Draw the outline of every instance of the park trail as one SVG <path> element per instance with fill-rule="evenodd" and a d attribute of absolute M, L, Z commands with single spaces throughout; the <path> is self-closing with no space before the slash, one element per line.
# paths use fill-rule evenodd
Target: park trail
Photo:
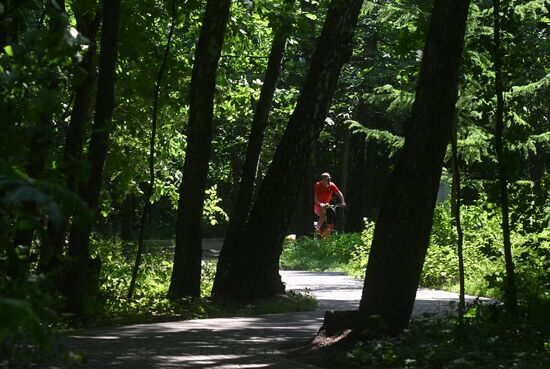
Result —
<path fill-rule="evenodd" d="M 242 317 L 207 319 L 131 325 L 104 329 L 91 329 L 68 338 L 68 347 L 72 350 L 82 351 L 86 358 L 84 368 L 102 369 L 107 368 L 148 369 L 189 368 L 199 369 L 204 368 L 226 369 L 233 368 L 252 368 L 289 369 L 316 368 L 312 365 L 290 360 L 282 355 L 280 349 L 284 346 L 306 342 L 314 336 L 322 325 L 324 310 L 339 309 L 357 309 L 361 295 L 362 283 L 341 273 L 330 272 L 280 271 L 288 290 L 306 291 L 318 299 L 319 305 L 316 311 Z M 419 289 L 412 316 L 417 318 L 429 315 L 445 315 L 455 310 L 458 299 L 457 294 L 440 291 Z"/>

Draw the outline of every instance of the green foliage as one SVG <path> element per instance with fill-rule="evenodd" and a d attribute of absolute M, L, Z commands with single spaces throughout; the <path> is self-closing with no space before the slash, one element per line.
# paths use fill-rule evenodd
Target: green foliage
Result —
<path fill-rule="evenodd" d="M 498 308 L 488 308 L 482 309 L 478 306 L 477 310 L 480 317 L 467 320 L 463 326 L 452 320 L 414 320 L 403 334 L 394 338 L 388 337 L 372 336 L 357 345 L 352 349 L 339 357 L 339 367 L 380 369 L 399 368 L 419 369 L 452 368 L 460 369 L 469 368 L 529 368 L 536 369 L 550 367 L 550 322 L 533 320 L 520 323 L 512 322 L 491 313 L 491 309 L 498 312 Z"/>
<path fill-rule="evenodd" d="M 462 207 L 461 218 L 464 235 L 464 255 L 466 286 L 467 292 L 474 295 L 484 295 L 502 297 L 505 281 L 505 271 L 500 208 L 483 199 L 476 204 Z M 550 279 L 548 259 L 550 248 L 548 218 L 533 208 L 530 215 L 524 211 L 520 217 L 520 207 L 514 207 L 512 213 L 517 220 L 512 226 L 511 236 L 519 299 L 527 306 L 534 307 L 543 301 L 550 301 Z M 458 289 L 458 261 L 456 253 L 456 238 L 448 205 L 442 204 L 436 210 L 431 240 L 423 271 L 421 285 L 428 287 L 444 287 Z M 528 230 L 519 219 L 525 216 L 527 224 L 532 226 Z"/>
<path fill-rule="evenodd" d="M 514 222 L 511 235 L 519 297 L 528 313 L 538 311 L 550 301 L 550 216 L 545 208 L 536 207 L 528 195 L 521 196 L 519 190 L 515 192 L 523 201 L 513 198 L 513 203 L 524 204 L 531 204 L 524 209 L 514 205 L 511 218 Z M 467 294 L 502 298 L 505 284 L 505 271 L 500 208 L 483 198 L 473 205 L 462 206 L 461 217 L 464 236 L 463 252 L 464 256 L 466 289 Z M 286 242 L 281 257 L 281 267 L 289 269 L 322 270 L 341 270 L 359 279 L 363 279 L 366 268 L 375 224 L 367 220 L 362 234 L 341 234 L 322 240 L 307 238 Z M 456 234 L 451 216 L 449 202 L 438 203 L 435 211 L 430 243 L 425 260 L 420 283 L 421 287 L 459 291 L 459 278 Z"/>
<path fill-rule="evenodd" d="M 374 232 L 375 223 L 366 219 L 365 220 L 365 227 L 361 234 L 361 243 L 356 244 L 351 254 L 351 258 L 346 266 L 346 272 L 351 275 L 357 278 L 364 278 L 364 274 L 368 263 L 368 257 L 373 238 Z"/>
<path fill-rule="evenodd" d="M 27 275 L 26 279 L 15 282 L 4 276 L 0 279 L 0 294 L 4 297 L 0 297 L 0 366 L 19 368 L 36 367 L 45 361 L 54 359 L 58 362 L 68 366 L 72 365 L 78 358 L 64 347 L 62 334 L 54 328 L 59 325 L 60 317 L 58 313 L 61 301 L 51 288 L 52 278 L 33 272 Z"/>
<path fill-rule="evenodd" d="M 213 226 L 219 223 L 218 218 L 222 218 L 225 223 L 229 220 L 227 213 L 218 205 L 223 200 L 218 197 L 217 192 L 217 186 L 213 186 L 206 190 L 206 195 L 203 214 L 203 217 L 208 220 L 209 224 Z"/>
<path fill-rule="evenodd" d="M 188 298 L 176 300 L 167 299 L 167 296 L 172 268 L 173 248 L 172 243 L 148 242 L 142 258 L 142 263 L 136 283 L 136 289 L 132 300 L 125 299 L 127 292 L 133 265 L 134 245 L 115 240 L 95 239 L 92 245 L 95 256 L 101 257 L 102 264 L 99 296 L 88 300 L 86 306 L 86 319 L 83 323 L 89 326 L 123 324 L 171 319 L 192 319 L 239 315 L 248 315 L 313 310 L 316 306 L 316 302 L 310 295 L 290 293 L 282 299 L 260 300 L 245 306 L 237 304 L 233 305 L 218 305 L 209 299 L 217 265 L 214 259 L 203 259 L 201 283 L 201 298 Z"/>
<path fill-rule="evenodd" d="M 388 131 L 369 128 L 363 126 L 358 122 L 349 120 L 343 123 L 347 124 L 354 134 L 360 133 L 364 134 L 367 141 L 372 141 L 383 144 L 387 148 L 389 152 L 390 157 L 395 155 L 402 147 L 404 143 L 404 138 L 400 136 L 395 135 Z"/>
<path fill-rule="evenodd" d="M 301 238 L 295 241 L 285 241 L 280 259 L 281 268 L 286 269 L 295 269 L 319 271 L 328 270 L 342 270 L 349 261 L 352 256 L 353 249 L 361 246 L 363 241 L 359 234 L 335 234 L 330 237 L 319 240 L 308 237 Z"/>
<path fill-rule="evenodd" d="M 108 322 L 123 322 L 152 319 L 156 316 L 182 316 L 186 318 L 196 318 L 205 316 L 204 305 L 201 301 L 191 299 L 179 301 L 173 301 L 167 298 L 169 284 L 172 267 L 172 251 L 167 245 L 155 244 L 148 245 L 142 257 L 142 261 L 136 284 L 135 292 L 131 300 L 126 299 L 133 264 L 134 250 L 134 245 L 116 240 L 97 239 L 92 243 L 93 255 L 102 259 L 102 265 L 100 279 L 100 296 L 89 300 L 86 306 L 86 315 L 92 324 L 104 324 Z M 201 289 L 207 293 L 206 286 L 212 282 L 203 279 Z"/>

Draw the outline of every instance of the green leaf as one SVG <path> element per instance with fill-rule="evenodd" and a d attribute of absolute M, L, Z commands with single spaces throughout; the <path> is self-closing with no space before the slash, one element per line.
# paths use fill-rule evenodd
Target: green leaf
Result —
<path fill-rule="evenodd" d="M 13 57 L 14 55 L 13 50 L 11 45 L 8 45 L 4 47 L 4 51 L 5 51 L 7 55 Z"/>

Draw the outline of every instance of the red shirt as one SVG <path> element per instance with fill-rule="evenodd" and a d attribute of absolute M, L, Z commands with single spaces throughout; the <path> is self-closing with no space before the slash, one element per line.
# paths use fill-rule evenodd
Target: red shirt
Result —
<path fill-rule="evenodd" d="M 333 182 L 329 182 L 328 186 L 326 188 L 323 184 L 322 181 L 319 181 L 314 184 L 314 191 L 316 194 L 317 199 L 322 203 L 330 203 L 332 198 L 332 194 L 336 192 L 340 192 L 338 188 Z"/>

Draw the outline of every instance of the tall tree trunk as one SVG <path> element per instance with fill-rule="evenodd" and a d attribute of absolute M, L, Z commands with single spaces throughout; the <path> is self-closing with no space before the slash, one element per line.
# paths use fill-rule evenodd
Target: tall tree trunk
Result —
<path fill-rule="evenodd" d="M 344 127 L 345 130 L 344 135 L 344 139 L 341 156 L 341 178 L 339 182 L 339 187 L 341 191 L 345 194 L 347 194 L 349 189 L 349 183 L 351 180 L 349 173 L 351 146 L 351 134 L 350 130 L 346 127 Z M 344 209 L 340 209 L 337 213 L 337 217 L 336 228 L 339 232 L 344 232 L 347 227 L 347 217 Z"/>
<path fill-rule="evenodd" d="M 114 106 L 114 91 L 116 72 L 118 32 L 120 19 L 120 0 L 103 0 L 102 7 L 103 18 L 100 45 L 99 68 L 96 105 L 93 128 L 87 159 L 90 169 L 89 180 L 79 188 L 79 194 L 87 204 L 94 219 L 96 215 L 100 192 L 103 181 L 103 172 L 108 146 Z M 69 253 L 72 263 L 67 273 L 66 284 L 67 310 L 78 314 L 82 314 L 83 300 L 89 289 L 88 261 L 89 257 L 89 239 L 93 221 L 73 221 L 70 233 L 69 242 Z"/>
<path fill-rule="evenodd" d="M 374 234 L 359 311 L 360 317 L 353 331 L 358 332 L 372 324 L 370 317 L 379 315 L 390 333 L 398 333 L 407 327 L 412 311 L 424 260 L 428 246 L 441 171 L 446 148 L 449 141 L 455 108 L 459 71 L 469 0 L 436 0 L 432 13 L 415 100 L 403 148 L 389 182 L 384 202 L 381 208 Z"/>
<path fill-rule="evenodd" d="M 349 180 L 347 190 L 345 194 L 347 202 L 346 231 L 351 232 L 361 232 L 364 227 L 364 223 L 363 219 L 366 214 L 365 207 L 366 203 L 367 177 L 373 175 L 368 171 L 366 153 L 367 144 L 365 140 L 365 134 L 351 134 L 350 141 Z"/>
<path fill-rule="evenodd" d="M 377 191 L 375 191 L 375 187 L 380 179 L 380 176 L 377 168 L 379 156 L 378 149 L 379 144 L 376 141 L 373 140 L 366 142 L 365 156 L 366 154 L 365 175 L 365 185 L 364 208 L 364 215 L 371 220 L 375 219 L 377 215 L 377 209 L 379 206 L 381 194 Z"/>
<path fill-rule="evenodd" d="M 155 160 L 155 148 L 157 125 L 158 102 L 162 81 L 170 50 L 172 38 L 174 30 L 176 18 L 176 0 L 171 0 L 171 24 L 162 61 L 157 78 L 155 91 L 153 99 L 152 120 L 152 128 L 150 141 L 149 164 L 149 181 L 144 198 L 144 204 L 141 216 L 136 258 L 133 270 L 128 293 L 126 298 L 131 299 L 133 294 L 143 251 L 144 234 L 147 217 L 150 211 L 151 203 L 151 198 L 154 188 L 155 172 L 154 168 Z"/>
<path fill-rule="evenodd" d="M 458 159 L 458 147 L 457 143 L 458 139 L 458 114 L 455 114 L 455 118 L 453 123 L 451 136 L 452 154 L 452 164 L 453 174 L 451 204 L 454 221 L 457 231 L 457 249 L 459 273 L 459 283 L 460 287 L 459 296 L 459 307 L 458 311 L 459 321 L 462 323 L 465 310 L 465 275 L 464 266 L 463 243 L 463 232 L 462 230 L 460 212 L 462 200 L 461 195 L 461 181 L 459 164 Z"/>
<path fill-rule="evenodd" d="M 307 162 L 302 175 L 302 183 L 297 202 L 295 214 L 296 218 L 296 235 L 300 237 L 312 234 L 313 230 L 314 215 L 313 208 L 313 192 L 312 179 L 314 178 L 312 170 L 312 159 Z"/>
<path fill-rule="evenodd" d="M 310 157 L 311 151 L 322 129 L 339 76 L 343 64 L 350 57 L 353 33 L 362 4 L 362 0 L 333 0 L 328 11 L 322 33 L 319 38 L 303 88 L 294 111 L 262 184 L 239 243 L 238 258 L 231 264 L 222 293 L 249 298 L 272 296 L 285 290 L 279 274 L 279 258 L 285 233 L 293 210 L 304 170 Z"/>
<path fill-rule="evenodd" d="M 91 119 L 94 89 L 97 76 L 95 59 L 97 51 L 96 39 L 100 20 L 100 16 L 96 15 L 94 9 L 83 9 L 73 3 L 73 10 L 75 14 L 77 30 L 89 39 L 89 46 L 80 64 L 85 73 L 83 80 L 76 86 L 74 102 L 67 131 L 63 156 L 60 167 L 61 172 L 65 178 L 67 188 L 74 192 L 78 192 L 79 179 L 82 175 L 83 151 L 83 146 L 85 130 Z M 48 238 L 40 251 L 40 269 L 45 273 L 54 271 L 59 265 L 59 257 L 62 253 L 66 238 L 68 222 L 56 226 L 49 221 L 48 226 Z"/>
<path fill-rule="evenodd" d="M 216 73 L 224 39 L 224 35 L 229 14 L 231 0 L 208 0 L 200 35 L 196 50 L 191 85 L 188 129 L 187 130 L 187 145 L 182 183 L 180 187 L 177 216 L 176 243 L 173 269 L 169 291 L 170 295 L 174 297 L 193 296 L 200 296 L 201 263 L 202 255 L 202 231 L 201 226 L 209 157 L 211 146 L 213 111 L 213 101 L 215 89 Z"/>
<path fill-rule="evenodd" d="M 133 240 L 134 219 L 135 203 L 136 199 L 134 193 L 127 193 L 123 200 L 121 204 L 121 216 L 120 235 L 121 239 L 125 241 L 129 241 Z"/>
<path fill-rule="evenodd" d="M 287 30 L 281 27 L 276 29 L 269 57 L 265 76 L 250 132 L 245 160 L 238 189 L 238 194 L 233 209 L 222 249 L 218 260 L 217 269 L 212 292 L 214 296 L 218 290 L 225 289 L 219 285 L 224 283 L 229 266 L 237 255 L 235 246 L 238 242 L 245 223 L 246 223 L 252 202 L 254 191 L 258 165 L 261 153 L 265 130 L 268 124 L 269 116 L 278 78 L 282 67 L 283 58 L 287 40 Z"/>
<path fill-rule="evenodd" d="M 505 303 L 508 310 L 513 317 L 517 317 L 518 312 L 514 265 L 512 257 L 512 250 L 510 238 L 509 211 L 509 206 L 506 168 L 503 143 L 504 117 L 503 82 L 502 77 L 502 56 L 500 32 L 500 0 L 494 0 L 494 59 L 495 81 L 495 91 L 497 100 L 495 121 L 495 145 L 497 156 L 497 160 L 500 190 L 500 195 L 502 214 L 502 225 L 506 271 L 506 284 Z"/>

